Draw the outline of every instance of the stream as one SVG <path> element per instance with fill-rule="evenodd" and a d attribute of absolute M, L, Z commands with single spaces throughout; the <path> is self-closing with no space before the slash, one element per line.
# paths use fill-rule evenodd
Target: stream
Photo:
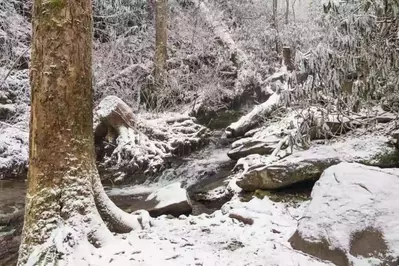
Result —
<path fill-rule="evenodd" d="M 171 169 L 166 169 L 159 176 L 150 177 L 144 181 L 139 181 L 135 184 L 123 185 L 115 185 L 105 184 L 104 187 L 107 193 L 117 206 L 129 212 L 147 207 L 144 201 L 149 194 L 157 189 L 175 182 L 180 182 L 187 190 L 193 206 L 193 210 L 192 215 L 198 215 L 204 213 L 210 214 L 220 209 L 222 205 L 231 199 L 232 195 L 228 194 L 213 198 L 203 197 L 210 191 L 214 191 L 220 188 L 220 191 L 225 191 L 228 179 L 235 164 L 227 155 L 230 146 L 220 142 L 220 134 L 214 134 L 214 138 L 207 147 L 188 156 L 177 160 Z M 0 222 L 3 215 L 23 211 L 27 181 L 6 180 L 0 180 Z M 0 226 L 0 266 L 15 265 L 16 261 L 23 221 L 21 215 L 20 218 L 12 221 L 8 226 Z M 248 200 L 254 196 L 262 197 L 267 196 L 276 201 L 298 199 L 302 200 L 309 197 L 311 185 L 306 185 L 297 189 L 262 193 L 256 192 L 242 195 L 242 200 Z"/>
<path fill-rule="evenodd" d="M 149 194 L 157 189 L 172 183 L 181 182 L 183 186 L 188 191 L 193 207 L 193 211 L 192 215 L 198 215 L 202 213 L 212 213 L 217 210 L 226 202 L 230 199 L 229 197 L 212 201 L 201 201 L 197 196 L 215 188 L 225 186 L 224 182 L 230 174 L 234 164 L 227 156 L 228 147 L 221 145 L 216 141 L 212 141 L 209 145 L 203 149 L 194 153 L 187 157 L 177 159 L 172 169 L 167 169 L 157 176 L 151 177 L 144 181 L 137 181 L 137 184 L 123 185 L 115 185 L 105 184 L 104 187 L 106 192 L 116 205 L 128 212 L 145 208 L 145 203 L 144 201 Z M 13 180 L 0 180 L 0 219 L 6 215 L 23 211 L 27 185 L 27 181 Z M 22 227 L 23 220 L 21 216 L 19 219 L 11 221 L 8 226 L 0 226 L 0 266 L 15 265 Z"/>

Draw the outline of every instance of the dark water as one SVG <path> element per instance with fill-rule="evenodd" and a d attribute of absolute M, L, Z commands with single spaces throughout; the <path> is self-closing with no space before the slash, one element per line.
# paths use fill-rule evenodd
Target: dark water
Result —
<path fill-rule="evenodd" d="M 174 182 L 181 182 L 188 192 L 193 206 L 193 211 L 192 215 L 198 215 L 204 213 L 210 214 L 221 208 L 222 205 L 230 199 L 229 197 L 220 198 L 214 200 L 204 199 L 202 196 L 213 189 L 226 186 L 226 180 L 230 174 L 235 162 L 231 161 L 227 156 L 228 147 L 217 140 L 217 136 L 216 140 L 205 148 L 187 157 L 179 159 L 174 165 L 174 167 L 165 171 L 159 175 L 140 179 L 141 186 L 148 187 L 158 184 L 167 185 Z M 23 222 L 22 216 L 8 224 L 1 220 L 2 215 L 10 214 L 18 211 L 22 212 L 24 207 L 25 194 L 27 183 L 22 181 L 12 181 L 0 180 L 0 266 L 15 265 Z M 135 210 L 147 208 L 145 200 L 150 192 L 128 193 L 133 185 L 120 185 L 118 186 L 106 184 L 105 189 L 107 193 L 111 192 L 110 197 L 118 207 L 130 212 Z M 290 201 L 293 199 L 308 199 L 313 183 L 305 183 L 301 186 L 297 185 L 291 188 L 273 192 L 258 192 L 242 195 L 244 200 L 248 200 L 254 196 L 261 197 L 267 196 L 273 200 L 282 201 Z"/>
<path fill-rule="evenodd" d="M 26 190 L 26 186 L 27 186 L 26 182 L 22 181 L 4 180 L 0 180 L 0 214 L 8 213 L 12 212 L 16 209 L 22 208 L 24 205 L 24 201 Z"/>
<path fill-rule="evenodd" d="M 26 187 L 26 183 L 22 181 L 12 181 L 0 180 L 0 265 L 4 266 L 15 265 L 17 258 L 23 222 L 23 218 L 22 214 L 24 205 Z M 11 220 L 7 219 L 3 219 L 4 215 L 8 215 L 11 214 L 15 214 L 16 215 L 10 216 Z"/>
<path fill-rule="evenodd" d="M 202 213 L 210 214 L 221 207 L 228 199 L 224 199 L 212 201 L 203 201 L 195 199 L 197 194 L 204 193 L 224 184 L 223 182 L 229 175 L 234 163 L 230 161 L 226 155 L 227 151 L 224 147 L 216 147 L 216 144 L 212 144 L 206 148 L 180 160 L 173 169 L 169 169 L 163 173 L 157 176 L 141 180 L 142 185 L 147 186 L 158 184 L 166 185 L 178 181 L 187 189 L 193 204 L 193 215 L 198 215 Z M 23 222 L 23 212 L 27 183 L 23 181 L 7 180 L 0 180 L 0 266 L 15 265 L 17 257 L 20 238 Z M 107 184 L 104 189 L 110 193 L 112 189 L 119 188 L 119 193 L 113 193 L 109 196 L 115 203 L 119 207 L 127 211 L 131 211 L 147 208 L 145 200 L 150 193 L 125 193 L 129 186 L 111 186 Z M 19 212 L 20 215 L 11 221 L 2 218 L 7 215 Z"/>

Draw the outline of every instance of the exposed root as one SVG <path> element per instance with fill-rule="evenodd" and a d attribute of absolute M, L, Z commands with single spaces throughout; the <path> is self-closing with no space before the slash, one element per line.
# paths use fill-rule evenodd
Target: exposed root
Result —
<path fill-rule="evenodd" d="M 103 220 L 107 222 L 112 231 L 120 233 L 126 233 L 134 230 L 148 228 L 150 225 L 150 217 L 147 211 L 143 211 L 132 214 L 127 213 L 115 205 L 109 198 L 106 194 L 100 180 L 98 175 L 93 178 L 93 188 L 94 196 L 97 208 Z"/>
<path fill-rule="evenodd" d="M 207 132 L 206 128 L 195 123 L 192 117 L 173 114 L 165 115 L 161 118 L 151 119 L 140 118 L 134 114 L 131 108 L 120 99 L 115 96 L 109 96 L 103 99 L 95 111 L 96 120 L 95 131 L 96 146 L 101 146 L 104 140 L 108 139 L 111 152 L 104 152 L 98 158 L 107 169 L 120 169 L 124 172 L 135 172 L 139 170 L 145 172 L 154 173 L 164 169 L 166 160 L 174 155 L 188 154 L 191 151 L 196 149 L 204 143 Z"/>
<path fill-rule="evenodd" d="M 29 256 L 25 265 L 90 265 L 88 258 L 94 248 L 102 247 L 108 245 L 115 244 L 115 238 L 106 227 L 102 221 L 99 221 L 95 218 L 91 219 L 89 217 L 72 217 L 66 221 L 60 220 L 56 229 L 53 230 L 52 233 L 45 243 L 42 244 L 33 248 Z"/>
<path fill-rule="evenodd" d="M 107 196 L 103 188 L 98 174 L 94 174 L 92 182 L 93 192 L 86 200 L 87 213 L 75 213 L 68 218 L 57 217 L 53 219 L 54 228 L 44 244 L 31 247 L 28 251 L 26 247 L 21 249 L 23 253 L 20 254 L 20 265 L 89 265 L 88 260 L 89 256 L 94 254 L 96 248 L 115 245 L 115 241 L 118 241 L 111 232 L 110 228 L 113 232 L 124 233 L 137 229 L 148 228 L 150 225 L 150 217 L 147 211 L 141 211 L 134 214 L 128 214 L 117 207 Z M 107 228 L 106 222 L 109 228 Z"/>

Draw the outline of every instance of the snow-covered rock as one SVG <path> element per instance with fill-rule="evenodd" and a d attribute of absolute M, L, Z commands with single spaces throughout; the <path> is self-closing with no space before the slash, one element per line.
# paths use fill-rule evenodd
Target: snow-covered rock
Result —
<path fill-rule="evenodd" d="M 314 187 L 311 195 L 312 199 L 303 216 L 299 221 L 298 229 L 290 240 L 292 247 L 323 259 L 329 260 L 339 266 L 356 265 L 399 265 L 399 206 L 397 202 L 397 193 L 399 189 L 399 171 L 395 169 L 386 169 L 345 162 L 328 168 Z"/>
<path fill-rule="evenodd" d="M 335 142 L 329 145 L 313 145 L 310 149 L 302 151 L 296 151 L 291 155 L 283 159 L 268 165 L 261 165 L 257 167 L 253 167 L 245 173 L 237 180 L 237 185 L 247 191 L 253 191 L 257 189 L 276 189 L 288 186 L 306 180 L 317 180 L 325 169 L 341 162 L 358 162 L 376 166 L 390 167 L 396 164 L 395 158 L 396 150 L 387 144 L 389 140 L 386 136 L 367 135 L 362 137 L 354 137 Z"/>
<path fill-rule="evenodd" d="M 16 177 L 25 178 L 27 170 L 28 154 L 28 132 L 15 127 L 7 127 L 5 128 L 0 128 L 0 179 L 7 178 L 12 178 Z"/>
<path fill-rule="evenodd" d="M 233 160 L 237 160 L 252 154 L 267 155 L 272 153 L 276 148 L 281 138 L 272 135 L 264 139 L 259 140 L 249 139 L 243 139 L 243 141 L 237 141 L 233 149 L 228 152 L 228 156 Z"/>
<path fill-rule="evenodd" d="M 14 105 L 15 104 L 1 104 L 0 102 L 0 120 L 6 120 L 10 118 L 10 117 L 16 113 L 16 109 Z"/>
<path fill-rule="evenodd" d="M 186 189 L 182 188 L 180 182 L 176 182 L 160 189 L 152 193 L 148 196 L 146 200 L 149 205 L 148 209 L 149 213 L 153 216 L 159 216 L 165 214 L 170 214 L 176 217 L 180 216 L 182 214 L 186 215 L 191 213 L 192 209 L 191 202 Z"/>

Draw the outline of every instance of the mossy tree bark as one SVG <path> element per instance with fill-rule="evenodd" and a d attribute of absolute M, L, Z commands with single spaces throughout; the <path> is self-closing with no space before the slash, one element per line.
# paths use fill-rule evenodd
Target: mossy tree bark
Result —
<path fill-rule="evenodd" d="M 101 185 L 95 163 L 94 142 L 93 138 L 92 73 L 91 67 L 92 57 L 92 0 L 53 0 L 49 1 L 35 0 L 33 14 L 33 31 L 30 75 L 31 79 L 31 103 L 29 167 L 28 182 L 23 233 L 19 256 L 18 265 L 25 265 L 34 250 L 42 244 L 50 241 L 56 231 L 67 227 L 79 232 L 79 236 L 87 237 L 95 245 L 103 244 L 112 237 L 101 218 L 96 206 L 96 199 L 101 200 L 99 205 L 109 219 L 110 224 L 116 222 L 123 231 L 128 231 L 133 228 L 127 224 L 121 225 L 121 220 L 125 214 L 111 215 L 116 208 L 107 198 Z M 74 239 L 76 246 L 80 239 Z"/>

